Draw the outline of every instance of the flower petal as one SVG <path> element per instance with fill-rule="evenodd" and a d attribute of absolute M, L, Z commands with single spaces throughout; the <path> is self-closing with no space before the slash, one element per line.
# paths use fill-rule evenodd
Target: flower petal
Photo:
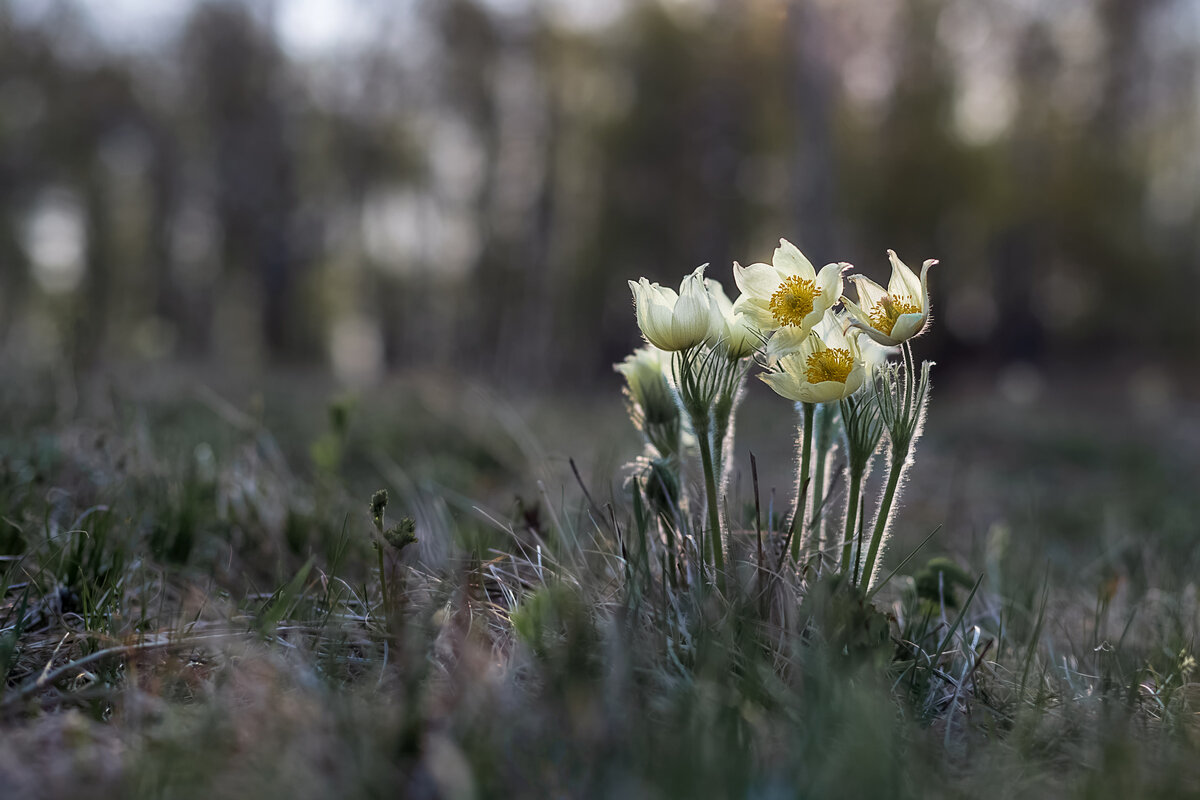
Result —
<path fill-rule="evenodd" d="M 826 264 L 816 276 L 815 280 L 821 292 L 821 299 L 832 298 L 828 305 L 833 306 L 843 292 L 843 285 L 842 274 L 852 266 L 844 262 Z"/>
<path fill-rule="evenodd" d="M 859 304 L 864 311 L 871 309 L 877 306 L 887 292 L 882 286 L 862 275 L 851 275 L 848 279 L 855 287 L 859 300 Z"/>
<path fill-rule="evenodd" d="M 815 280 L 816 272 L 812 264 L 795 245 L 785 239 L 781 238 L 779 247 L 774 251 L 772 262 L 773 266 L 784 276 L 796 275 L 805 280 Z"/>
<path fill-rule="evenodd" d="M 769 308 L 769 303 L 768 299 L 757 297 L 743 293 L 733 305 L 734 314 L 744 314 L 756 328 L 764 332 L 768 332 L 779 327 L 778 323 Z"/>
<path fill-rule="evenodd" d="M 767 372 L 759 374 L 759 378 L 778 394 L 787 399 L 797 402 L 802 402 L 801 387 L 797 380 L 785 372 Z"/>
<path fill-rule="evenodd" d="M 809 337 L 800 327 L 789 326 L 780 329 L 768 340 L 766 348 L 768 363 L 775 363 L 787 356 L 798 353 L 802 350 Z"/>
<path fill-rule="evenodd" d="M 734 267 L 734 276 L 735 282 L 741 292 L 748 295 L 768 299 L 778 290 L 781 279 L 779 271 L 770 265 L 759 263 L 743 266 L 735 262 Z"/>
<path fill-rule="evenodd" d="M 899 315 L 892 329 L 891 338 L 901 342 L 919 335 L 923 330 L 928 318 L 928 313 L 908 313 Z"/>
<path fill-rule="evenodd" d="M 895 251 L 889 249 L 887 253 L 892 267 L 892 273 L 889 281 L 888 292 L 893 298 L 900 299 L 908 298 L 916 303 L 920 303 L 923 294 L 921 281 L 913 271 L 899 259 Z"/>
<path fill-rule="evenodd" d="M 711 322 L 710 301 L 707 293 L 685 290 L 675 307 L 671 325 L 672 337 L 676 344 L 676 349 L 683 349 L 700 343 L 708 337 Z"/>
<path fill-rule="evenodd" d="M 724 290 L 720 282 L 711 278 L 704 278 L 704 285 L 708 293 L 723 314 L 727 316 L 732 316 L 733 312 L 733 303 L 729 299 Z"/>

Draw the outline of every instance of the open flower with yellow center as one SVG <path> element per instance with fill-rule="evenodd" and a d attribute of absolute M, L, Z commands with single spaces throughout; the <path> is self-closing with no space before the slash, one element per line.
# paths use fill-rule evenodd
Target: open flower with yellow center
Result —
<path fill-rule="evenodd" d="M 703 342 L 709 338 L 712 313 L 712 301 L 704 284 L 703 271 L 707 265 L 703 265 L 683 279 L 679 293 L 642 278 L 638 282 L 628 281 L 635 300 L 637 322 L 646 339 L 659 349 L 670 352 L 686 350 Z"/>
<path fill-rule="evenodd" d="M 843 310 L 829 309 L 811 331 L 803 331 L 799 328 L 783 328 L 775 332 L 767 342 L 764 349 L 766 366 L 773 367 L 784 356 L 798 352 L 808 341 L 811 332 L 815 332 L 826 343 L 849 338 L 858 349 L 856 357 L 870 365 L 874 361 L 886 360 L 888 350 L 872 343 L 865 344 L 858 339 L 860 332 L 854 328 L 849 314 Z M 869 344 L 871 350 L 870 359 L 866 348 Z"/>
<path fill-rule="evenodd" d="M 889 347 L 898 345 L 920 334 L 928 324 L 930 305 L 927 280 L 929 268 L 939 262 L 935 260 L 925 260 L 919 277 L 897 257 L 894 251 L 888 250 L 892 273 L 887 289 L 865 277 L 856 275 L 849 278 L 856 288 L 859 300 L 857 304 L 844 297 L 842 299 L 856 327 L 867 333 L 874 341 Z"/>
<path fill-rule="evenodd" d="M 742 294 L 734 305 L 733 312 L 742 313 L 763 332 L 786 328 L 796 328 L 804 335 L 819 322 L 827 309 L 837 303 L 842 291 L 842 272 L 850 265 L 842 263 L 828 264 L 817 272 L 810 261 L 790 242 L 781 238 L 779 247 L 774 251 L 772 264 L 755 263 L 749 266 L 734 264 L 734 278 Z"/>
<path fill-rule="evenodd" d="M 722 348 L 729 358 L 734 360 L 746 357 L 754 353 L 761 343 L 762 336 L 746 314 L 734 311 L 734 305 L 728 298 L 719 282 L 705 277 L 704 282 L 711 300 L 710 346 Z"/>
<path fill-rule="evenodd" d="M 807 403 L 825 403 L 836 402 L 857 392 L 865 384 L 867 372 L 855 334 L 845 334 L 843 327 L 844 321 L 831 311 L 805 337 L 795 348 L 784 352 L 777 351 L 777 358 L 772 369 L 760 376 L 775 392 L 790 400 Z"/>

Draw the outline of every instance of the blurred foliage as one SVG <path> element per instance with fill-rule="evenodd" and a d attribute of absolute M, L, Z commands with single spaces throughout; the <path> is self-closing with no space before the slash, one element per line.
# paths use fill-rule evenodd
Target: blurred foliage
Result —
<path fill-rule="evenodd" d="M 1034 361 L 1096 345 L 1146 346 L 1166 356 L 1196 335 L 1197 243 L 1199 20 L 1187 0 L 1101 0 L 1044 7 L 991 0 L 902 0 L 882 6 L 875 2 L 639 0 L 604 21 L 579 19 L 583 3 L 438 0 L 344 6 L 365 33 L 305 51 L 283 37 L 271 4 L 215 0 L 192 3 L 133 43 L 105 32 L 100 8 L 86 0 L 0 1 L 0 324 L 11 360 L 86 366 L 108 359 L 181 357 L 255 369 L 265 362 L 331 363 L 343 378 L 358 382 L 400 365 L 467 368 L 513 384 L 598 376 L 626 352 L 634 335 L 624 278 L 643 274 L 663 282 L 704 261 L 728 285 L 729 262 L 764 260 L 780 234 L 797 242 L 817 261 L 846 260 L 877 274 L 888 246 L 912 262 L 937 256 L 935 354 L 942 362 L 968 353 Z M 1147 316 L 1112 312 L 1151 302 L 1163 312 Z"/>

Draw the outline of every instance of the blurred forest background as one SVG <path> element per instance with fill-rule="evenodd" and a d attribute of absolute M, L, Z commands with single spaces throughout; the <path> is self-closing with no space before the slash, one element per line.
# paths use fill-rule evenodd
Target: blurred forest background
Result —
<path fill-rule="evenodd" d="M 935 256 L 935 327 L 922 351 L 944 363 L 1029 363 L 1121 357 L 1165 364 L 1193 349 L 1200 327 L 1200 5 L 1191 0 L 585 0 L 176 0 L 0 0 L 0 348 L 7 363 L 35 367 L 154 360 L 239 367 L 330 365 L 345 382 L 362 383 L 397 369 L 461 370 L 512 387 L 614 383 L 611 367 L 637 340 L 626 277 L 672 282 L 703 261 L 732 292 L 730 262 L 768 260 L 779 235 L 795 241 L 818 264 L 840 259 L 884 280 L 888 246 L 913 265 Z"/>

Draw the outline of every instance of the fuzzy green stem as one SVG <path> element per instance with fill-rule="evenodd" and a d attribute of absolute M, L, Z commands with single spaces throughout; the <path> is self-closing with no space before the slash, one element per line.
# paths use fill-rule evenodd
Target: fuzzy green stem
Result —
<path fill-rule="evenodd" d="M 910 414 L 915 400 L 915 384 L 917 380 L 917 375 L 914 356 L 912 350 L 910 341 L 905 341 L 902 346 L 902 351 L 904 359 L 906 377 L 905 384 L 905 408 L 906 414 Z"/>
<path fill-rule="evenodd" d="M 792 558 L 798 562 L 806 524 L 805 514 L 807 509 L 807 502 L 810 479 L 810 475 L 812 448 L 812 433 L 815 405 L 811 403 L 803 403 L 803 427 L 801 451 L 801 469 L 797 494 L 797 508 L 795 518 L 796 522 L 799 526 L 792 540 L 791 551 Z"/>
<path fill-rule="evenodd" d="M 900 477 L 903 471 L 905 462 L 907 458 L 907 447 L 901 452 L 893 449 L 890 467 L 890 472 L 873 531 L 870 545 L 862 573 L 863 579 L 868 588 L 884 532 L 889 520 Z"/>
<path fill-rule="evenodd" d="M 693 419 L 693 427 L 699 442 L 701 459 L 704 472 L 708 510 L 712 559 L 717 575 L 718 586 L 721 591 L 725 591 L 724 561 L 723 546 L 720 528 L 720 522 L 714 473 L 711 444 L 707 425 L 699 426 Z"/>
<path fill-rule="evenodd" d="M 817 410 L 818 417 L 814 441 L 814 475 L 812 483 L 813 489 L 813 513 L 821 515 L 812 520 L 815 547 L 819 555 L 823 546 L 825 513 L 824 515 L 826 471 L 829 451 L 832 444 L 832 418 L 835 406 L 823 403 Z"/>
<path fill-rule="evenodd" d="M 849 574 L 851 567 L 851 558 L 854 532 L 859 511 L 859 500 L 863 478 L 862 471 L 850 475 L 841 563 L 841 568 L 844 573 Z"/>

